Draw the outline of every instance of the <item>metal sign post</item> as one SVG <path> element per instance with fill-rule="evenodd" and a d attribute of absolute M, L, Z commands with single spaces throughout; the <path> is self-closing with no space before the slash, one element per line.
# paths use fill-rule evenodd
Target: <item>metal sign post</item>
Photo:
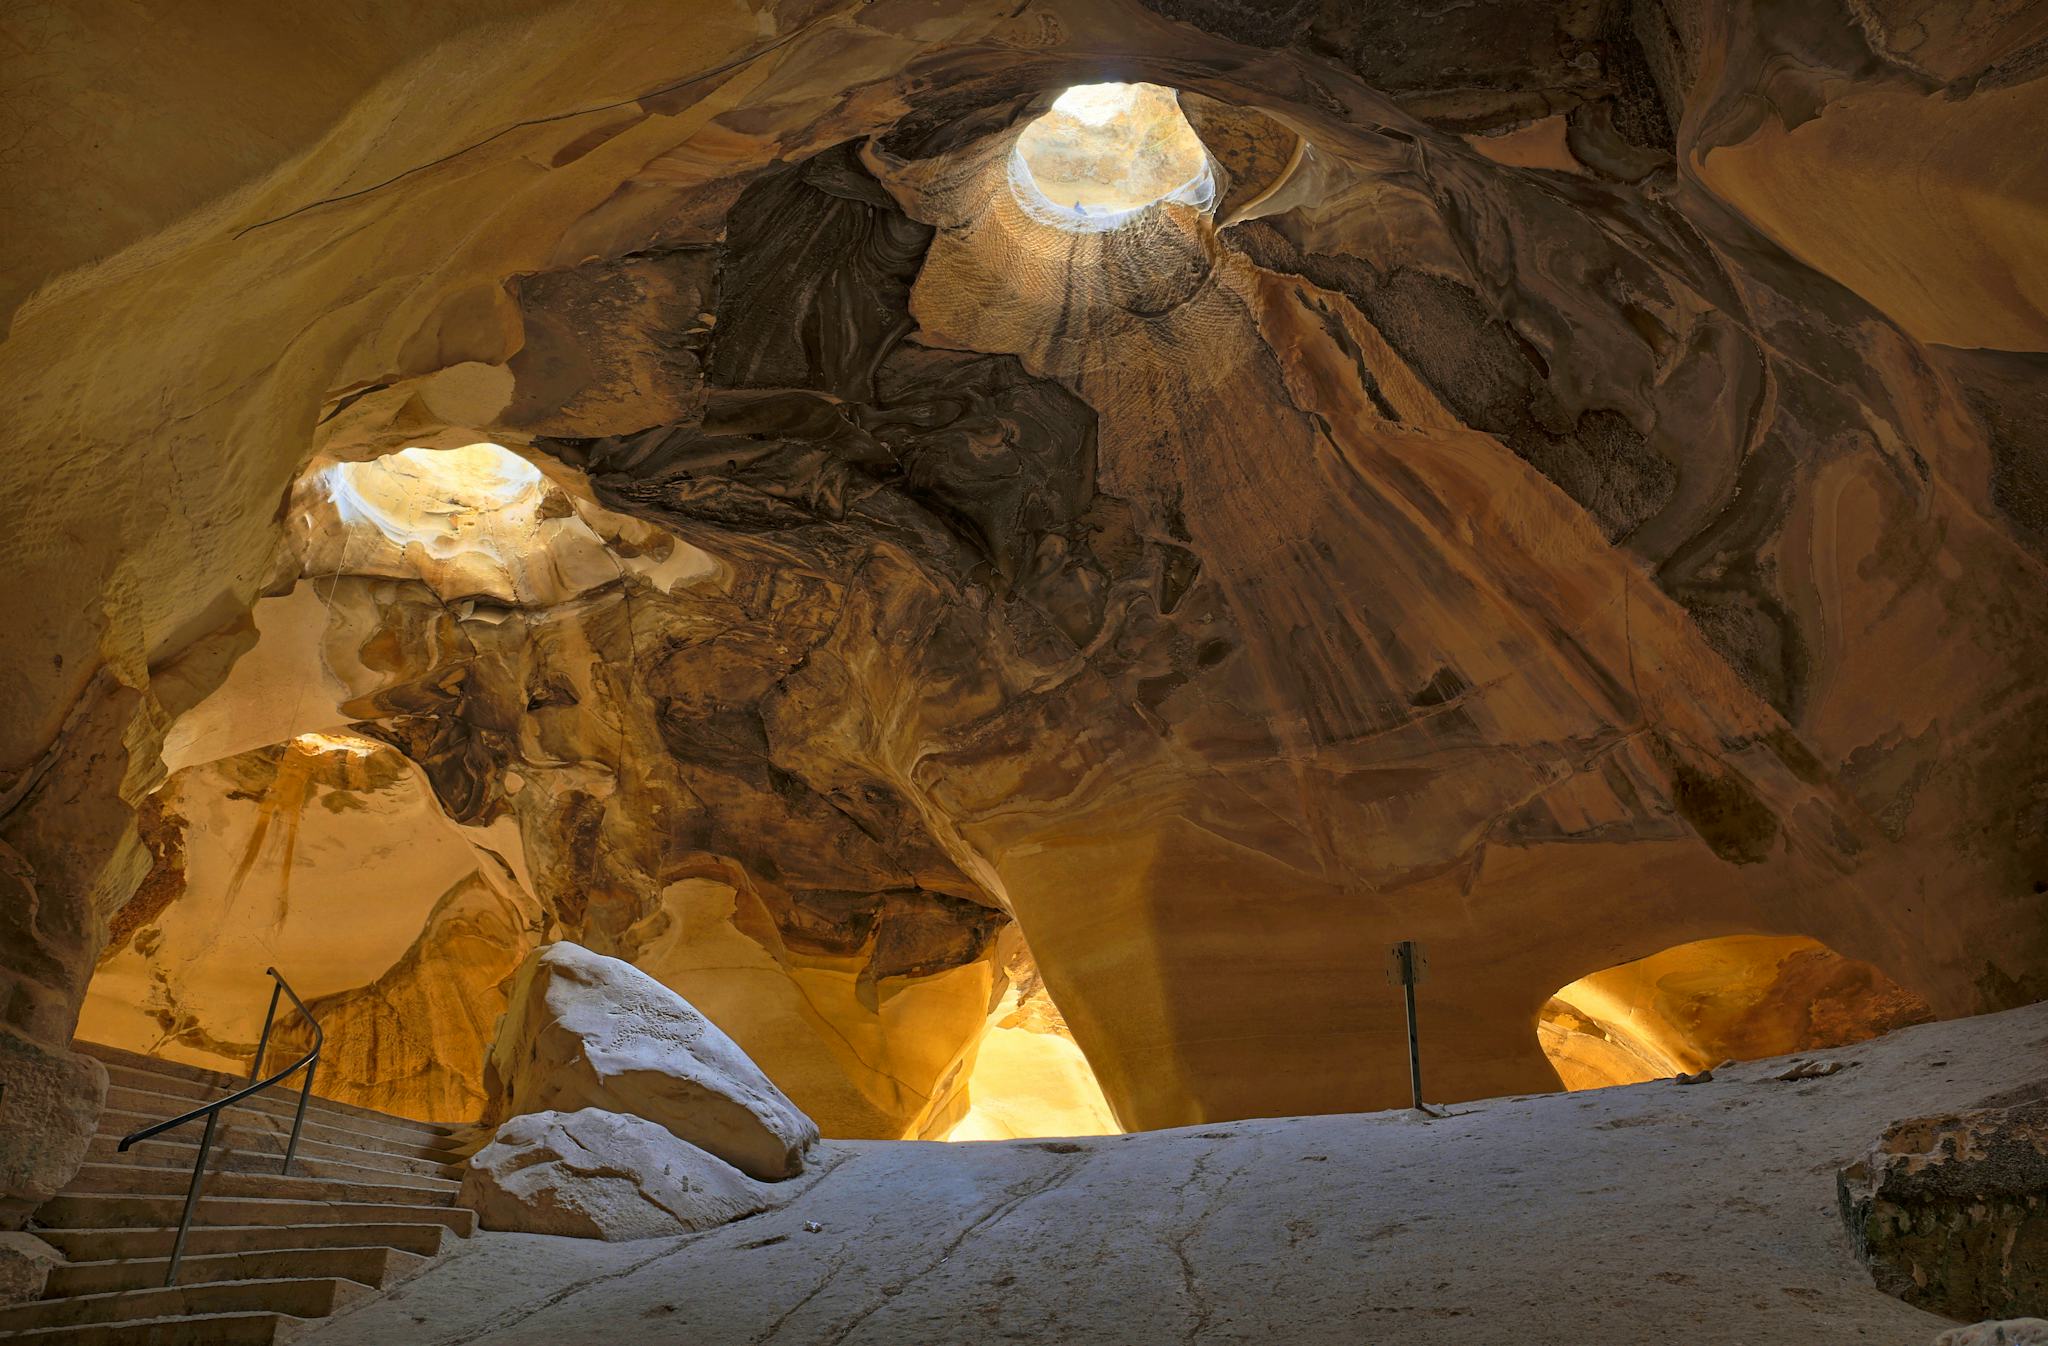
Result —
<path fill-rule="evenodd" d="M 1426 973 L 1427 959 L 1420 945 L 1413 941 L 1404 940 L 1391 947 L 1388 960 L 1388 977 L 1403 988 L 1406 1015 L 1412 1106 L 1419 1111 L 1424 1109 L 1421 1078 L 1416 1000 L 1416 986 Z"/>

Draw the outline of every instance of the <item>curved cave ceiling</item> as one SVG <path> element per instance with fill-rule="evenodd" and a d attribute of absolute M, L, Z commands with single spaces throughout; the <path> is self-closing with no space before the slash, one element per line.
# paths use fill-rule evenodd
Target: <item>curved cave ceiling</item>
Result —
<path fill-rule="evenodd" d="M 705 928 L 791 985 L 749 1052 L 816 1056 L 810 1111 L 852 1133 L 921 1133 L 949 1107 L 987 1015 L 1062 1017 L 1124 1126 L 1378 1107 L 1406 1098 L 1400 1003 L 1380 974 L 1394 939 L 1427 946 L 1430 1078 L 1447 1099 L 1555 1087 L 1558 988 L 1678 947 L 1757 938 L 1808 984 L 1880 986 L 1874 1016 L 1981 1012 L 2048 993 L 2048 481 L 2044 174 L 2008 132 L 2048 118 L 2041 19 L 1995 6 L 1606 4 L 1353 5 L 1182 1 L 876 4 L 670 10 L 538 4 L 317 55 L 318 31 L 261 33 L 277 52 L 224 80 L 268 128 L 111 147 L 19 194 L 38 206 L 122 198 L 74 239 L 45 219 L 24 232 L 5 353 L 13 631 L 3 738 L 11 903 L 9 1032 L 61 1071 L 91 969 L 132 949 L 185 859 L 174 802 L 231 797 L 365 800 L 407 818 L 416 771 L 451 885 L 416 910 L 422 961 L 544 936 L 701 971 Z M 1159 85 L 1204 147 L 1205 190 L 1145 205 L 1018 194 L 1018 141 L 1070 86 Z M 425 512 L 377 493 L 436 453 L 505 445 Z M 375 745 L 377 787 L 291 755 L 308 733 Z M 216 72 L 202 35 L 164 31 L 196 86 Z M 181 80 L 192 125 L 227 117 Z"/>

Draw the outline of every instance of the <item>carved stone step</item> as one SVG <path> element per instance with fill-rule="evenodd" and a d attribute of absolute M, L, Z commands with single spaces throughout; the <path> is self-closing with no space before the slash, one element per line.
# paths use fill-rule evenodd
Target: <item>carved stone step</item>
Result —
<path fill-rule="evenodd" d="M 163 1074 L 149 1068 L 115 1063 L 106 1065 L 110 1088 L 124 1088 L 185 1100 L 171 1115 L 220 1098 L 247 1085 L 246 1080 L 227 1085 L 214 1085 Z M 430 1140 L 448 1135 L 450 1127 L 395 1117 L 368 1109 L 321 1099 L 316 1095 L 307 1101 L 308 1119 L 317 1117 L 339 1128 L 359 1130 L 372 1134 L 389 1134 L 408 1139 L 423 1136 Z M 250 1109 L 288 1118 L 297 1110 L 300 1080 L 296 1076 L 237 1104 L 237 1109 Z"/>
<path fill-rule="evenodd" d="M 6 1341 L 23 1346 L 269 1346 L 286 1341 L 303 1326 L 304 1320 L 267 1312 L 134 1319 L 33 1329 L 9 1335 Z"/>
<path fill-rule="evenodd" d="M 370 1288 L 351 1280 L 325 1277 L 206 1282 L 44 1299 L 0 1309 L 0 1333 L 89 1324 L 109 1324 L 138 1319 L 246 1312 L 265 1312 L 303 1318 L 324 1317 L 355 1298 L 371 1293 Z"/>
<path fill-rule="evenodd" d="M 437 1255 L 455 1233 L 440 1222 L 424 1223 L 407 1219 L 382 1223 L 326 1221 L 296 1225 L 195 1226 L 187 1233 L 185 1257 L 226 1253 L 307 1248 L 331 1248 L 379 1245 L 425 1256 Z M 36 1235 L 59 1249 L 73 1262 L 168 1257 L 176 1233 L 172 1226 L 37 1228 Z"/>
<path fill-rule="evenodd" d="M 466 1237 L 475 1230 L 476 1214 L 466 1208 L 335 1200 L 299 1200 L 256 1197 L 201 1196 L 194 1222 L 207 1225 L 245 1225 L 439 1223 Z M 125 1226 L 171 1227 L 179 1220 L 184 1201 L 181 1196 L 67 1191 L 45 1203 L 36 1213 L 39 1223 L 54 1230 L 69 1227 L 114 1228 Z"/>
<path fill-rule="evenodd" d="M 301 1148 L 310 1142 L 448 1163 L 455 1159 L 451 1140 L 439 1139 L 429 1143 L 418 1143 L 338 1129 L 309 1118 L 301 1134 Z M 127 1094 L 128 1102 L 116 1102 L 113 1095 L 124 1092 L 110 1090 L 107 1110 L 102 1114 L 98 1133 L 116 1139 L 178 1114 L 155 1106 L 164 1101 L 158 1096 Z M 237 1148 L 253 1148 L 258 1144 L 273 1145 L 281 1158 L 291 1131 L 291 1120 L 229 1108 L 220 1125 L 232 1131 Z M 197 1144 L 205 1126 L 202 1120 L 165 1135 Z M 133 1110 L 133 1100 L 144 1100 L 147 1111 Z M 217 1128 L 216 1145 L 222 1140 Z"/>
<path fill-rule="evenodd" d="M 374 1183 L 435 1186 L 444 1181 L 460 1182 L 462 1164 L 348 1148 L 302 1139 L 293 1160 L 292 1175 Z M 166 1168 L 189 1174 L 197 1155 L 196 1138 L 176 1139 L 168 1135 L 141 1142 L 122 1153 L 117 1148 L 119 1138 L 101 1133 L 90 1140 L 85 1161 Z M 225 1126 L 217 1132 L 208 1171 L 226 1172 L 279 1173 L 283 1144 L 272 1145 L 266 1137 L 257 1147 L 243 1148 L 229 1144 L 233 1133 Z"/>
<path fill-rule="evenodd" d="M 184 1255 L 177 1276 L 183 1286 L 207 1282 L 319 1277 L 346 1279 L 377 1289 L 412 1273 L 427 1262 L 426 1256 L 386 1246 L 351 1246 L 343 1247 L 294 1247 Z M 74 1261 L 52 1269 L 44 1298 L 161 1287 L 168 1267 L 168 1257 L 141 1257 L 95 1261 Z"/>
<path fill-rule="evenodd" d="M 417 1186 L 349 1182 L 310 1176 L 210 1170 L 202 1184 L 202 1197 L 260 1197 L 295 1200 L 366 1202 L 431 1206 L 451 1205 L 460 1184 L 444 1180 L 416 1179 Z M 189 1171 L 114 1162 L 96 1162 L 83 1165 L 65 1190 L 71 1192 L 185 1195 L 190 1183 Z"/>

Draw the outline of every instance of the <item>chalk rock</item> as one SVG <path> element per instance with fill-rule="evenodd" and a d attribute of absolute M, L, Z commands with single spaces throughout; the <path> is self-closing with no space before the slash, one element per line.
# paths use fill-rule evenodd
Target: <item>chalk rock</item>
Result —
<path fill-rule="evenodd" d="M 104 1067 L 88 1056 L 37 1042 L 10 1029 L 0 1029 L 0 1102 L 5 1123 L 0 1132 L 0 1229 L 19 1228 L 33 1209 L 59 1191 L 79 1167 L 104 1101 L 107 1085 Z M 26 982 L 0 973 L 0 992 L 14 992 Z M 0 885 L 0 899 L 12 896 Z"/>
<path fill-rule="evenodd" d="M 572 1112 L 545 1111 L 512 1118 L 471 1160 L 458 1200 L 477 1212 L 485 1229 L 621 1241 L 698 1231 L 755 1213 L 773 1204 L 772 1192 L 714 1155 L 677 1138 L 660 1125 L 640 1117 L 588 1108 Z"/>
<path fill-rule="evenodd" d="M 511 973 L 535 944 L 541 913 L 489 848 L 485 829 L 459 826 L 439 802 L 424 771 L 387 744 L 354 734 L 311 732 L 181 769 L 143 806 L 141 826 L 155 861 L 150 879 L 116 918 L 79 1015 L 80 1039 L 246 1075 L 269 1001 L 260 968 L 276 964 L 327 1031 L 317 1085 L 322 1097 L 431 1122 L 476 1121 L 485 1102 L 480 1069 Z M 279 1054 L 311 1047 L 310 1029 L 286 1006 L 270 1043 Z M 271 712 L 258 697 L 217 718 L 226 732 L 264 723 Z"/>
<path fill-rule="evenodd" d="M 484 1074 L 492 1118 L 503 1119 L 536 1112 L 595 1108 L 642 1117 L 759 1179 L 776 1180 L 800 1173 L 805 1149 L 819 1138 L 818 1129 L 756 1066 L 730 1038 L 681 997 L 628 963 L 564 941 L 539 949 L 518 970 Z"/>
<path fill-rule="evenodd" d="M 1864 1157 L 1841 1171 L 1837 1180 L 1842 1213 L 1878 1288 L 1921 1308 L 1961 1320 L 1993 1319 L 2029 1312 L 2048 1302 L 2048 1101 L 2033 1101 L 2013 1106 L 1906 1120 L 1891 1125 Z"/>
<path fill-rule="evenodd" d="M 36 1236 L 25 1232 L 0 1232 L 0 1305 L 23 1303 L 42 1298 L 49 1270 L 64 1260 L 58 1250 Z"/>
<path fill-rule="evenodd" d="M 38 1015 L 28 1039 L 55 1052 L 143 859 L 132 810 L 152 786 L 166 721 L 282 649 L 250 602 L 288 574 L 287 534 L 310 518 L 297 670 L 266 662 L 259 705 L 320 715 L 242 744 L 347 726 L 408 753 L 461 826 L 497 829 L 556 930 L 620 955 L 703 969 L 728 945 L 744 972 L 673 979 L 832 1131 L 919 1135 L 957 1103 L 986 1016 L 990 929 L 1014 921 L 1048 972 L 1115 1113 L 1141 1128 L 1406 1103 L 1404 1054 L 1362 1051 L 1329 1070 L 1332 1041 L 1399 1033 L 1395 1000 L 1360 1001 L 1356 976 L 1397 939 L 1433 940 L 1432 1019 L 1458 1036 L 1430 1065 L 1433 1098 L 1474 1099 L 1553 1087 L 1530 1014 L 1564 983 L 1733 930 L 1789 929 L 1887 969 L 1944 1015 L 2017 1005 L 2048 971 L 2038 784 L 2048 777 L 2041 389 L 2048 269 L 2031 138 L 2048 98 L 2026 6 L 1817 0 L 1777 23 L 1760 4 L 1640 6 L 1548 5 L 1556 23 L 1500 23 L 1513 5 L 1401 6 L 1058 0 L 1042 22 L 991 25 L 987 3 L 866 6 L 853 44 L 795 0 L 689 8 L 690 23 L 565 22 L 562 4 L 509 6 L 480 41 L 471 6 L 335 6 L 222 43 L 207 24 L 67 24 L 1 202 L 0 498 L 9 508 L 0 672 L 0 831 L 38 874 L 39 907 L 0 896 L 0 1000 Z M 1010 190 L 1022 71 L 1100 65 L 1107 32 L 1117 61 L 1303 127 L 1312 145 L 1199 109 L 1191 116 L 1243 197 L 1239 224 L 1165 207 L 1106 233 L 1047 232 Z M 587 118 L 534 119 L 565 98 L 624 101 L 787 42 L 788 79 L 690 84 L 603 142 Z M 495 437 L 547 476 L 461 470 L 442 499 L 414 449 L 456 452 Z M 736 914 L 720 928 L 672 921 L 679 874 L 729 878 Z M 354 145 L 422 170 L 373 193 L 342 189 Z M 400 956 L 445 887 L 405 888 L 414 930 L 364 922 Z M 280 495 L 317 455 L 354 489 Z M 721 133 L 678 144 L 685 106 L 710 95 Z M 394 70 L 460 69 L 465 96 Z M 1587 1064 L 1632 1055 L 1576 1033 Z M 813 1021 L 798 996 L 843 986 Z"/>
<path fill-rule="evenodd" d="M 1987 1321 L 1946 1331 L 1934 1339 L 1933 1346 L 2048 1346 L 2048 1318 L 2023 1318 L 1998 1321 Z"/>

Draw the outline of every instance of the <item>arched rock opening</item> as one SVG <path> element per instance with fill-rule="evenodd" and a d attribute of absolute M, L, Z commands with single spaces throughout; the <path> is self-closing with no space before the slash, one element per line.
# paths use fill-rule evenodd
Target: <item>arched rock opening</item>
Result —
<path fill-rule="evenodd" d="M 1866 963 L 1847 959 L 1817 941 L 1799 936 L 1739 935 L 1696 941 L 1581 977 L 1558 991 L 1547 1003 L 1536 1024 L 1543 1050 L 1568 1089 L 1594 1088 L 1704 1071 L 1729 1060 L 1747 1060 L 1844 1046 L 1934 1018 L 1926 1002 Z"/>
<path fill-rule="evenodd" d="M 88 996 L 81 1031 L 94 1040 L 212 1066 L 245 1068 L 257 1031 L 236 985 L 251 964 L 317 969 L 303 988 L 336 1039 L 321 1087 L 338 1099 L 436 1121 L 474 1120 L 484 1100 L 483 1062 L 513 969 L 538 944 L 566 937 L 635 963 L 716 1021 L 833 1136 L 942 1137 L 968 1113 L 974 1079 L 987 1099 L 980 1131 L 1070 1122 L 1115 1127 L 1005 911 L 872 782 L 820 791 L 796 769 L 833 758 L 827 739 L 793 759 L 762 718 L 838 596 L 826 575 L 805 580 L 760 553 L 728 551 L 714 531 L 652 529 L 594 504 L 574 472 L 541 456 L 562 481 L 496 443 L 407 448 L 365 460 L 315 460 L 292 497 L 294 575 L 256 606 L 254 648 L 167 735 L 173 760 L 195 759 L 149 799 L 155 861 L 144 900 L 129 903 Z M 289 743 L 209 759 L 250 734 L 295 731 Z M 1046 1080 L 1059 1087 L 1044 1109 L 1018 1091 Z M 977 1074 L 977 1050 L 993 1032 L 1002 1058 Z"/>
<path fill-rule="evenodd" d="M 264 1001 L 250 968 L 285 967 L 329 1035 L 318 1080 L 322 1096 L 426 1121 L 474 1120 L 482 1106 L 481 1064 L 505 1000 L 502 984 L 539 939 L 542 913 L 516 872 L 483 837 L 453 825 L 414 764 L 385 744 L 355 735 L 310 734 L 179 770 L 147 801 L 143 817 L 155 862 L 137 898 L 124 907 L 82 1003 L 78 1034 L 91 1042 L 246 1076 L 263 1027 Z M 275 1039 L 281 1052 L 295 1040 L 295 1019 Z"/>

